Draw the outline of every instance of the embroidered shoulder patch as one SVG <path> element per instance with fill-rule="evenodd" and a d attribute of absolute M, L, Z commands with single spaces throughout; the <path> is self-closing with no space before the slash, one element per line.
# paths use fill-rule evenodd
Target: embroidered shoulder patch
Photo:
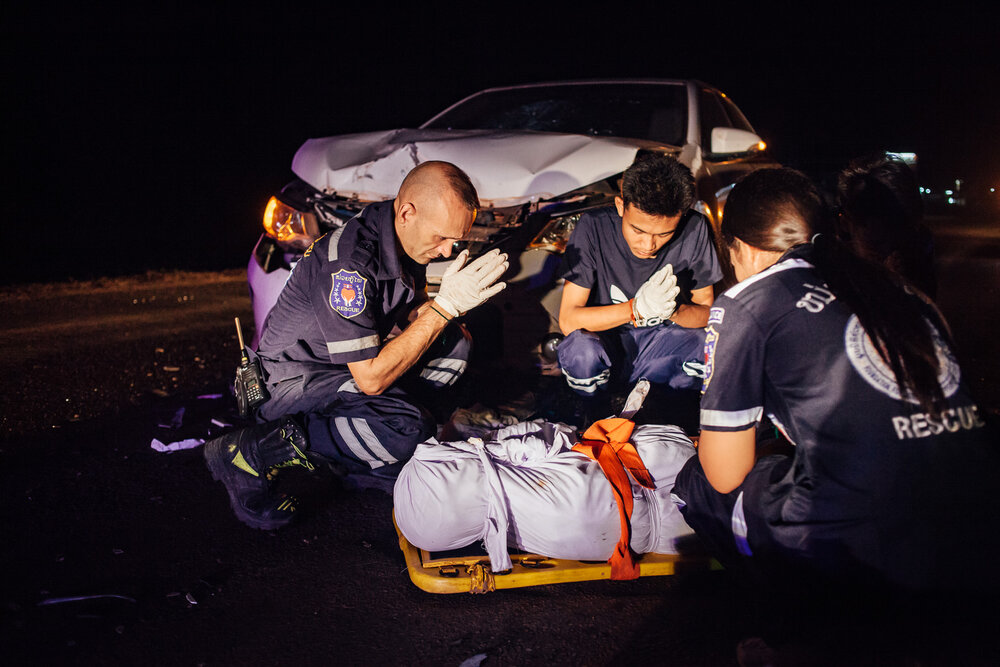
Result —
<path fill-rule="evenodd" d="M 719 336 L 714 327 L 708 326 L 706 330 L 705 347 L 704 346 L 705 356 L 705 374 L 702 389 L 702 394 L 706 391 L 711 381 L 714 370 L 715 360 L 715 349 Z"/>
<path fill-rule="evenodd" d="M 332 275 L 332 285 L 329 300 L 331 308 L 346 318 L 352 318 L 362 313 L 366 307 L 365 288 L 368 281 L 355 271 L 340 270 Z"/>
<path fill-rule="evenodd" d="M 710 310 L 709 318 L 707 324 L 722 324 L 724 317 L 724 308 L 716 306 L 712 306 Z"/>

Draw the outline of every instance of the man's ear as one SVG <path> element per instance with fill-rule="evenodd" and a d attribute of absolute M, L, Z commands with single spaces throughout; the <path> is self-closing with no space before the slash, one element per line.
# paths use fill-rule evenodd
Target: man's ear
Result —
<path fill-rule="evenodd" d="M 405 201 L 399 205 L 395 213 L 397 225 L 406 226 L 414 221 L 416 214 L 415 205 L 411 202 Z"/>
<path fill-rule="evenodd" d="M 624 202 L 621 196 L 616 196 L 614 202 L 615 200 L 615 205 L 619 216 L 624 217 Z"/>

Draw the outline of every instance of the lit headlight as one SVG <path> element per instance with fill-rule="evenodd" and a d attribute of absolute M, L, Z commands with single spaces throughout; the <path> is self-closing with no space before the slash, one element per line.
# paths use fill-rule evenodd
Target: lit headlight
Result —
<path fill-rule="evenodd" d="M 282 202 L 275 197 L 271 197 L 266 207 L 263 218 L 263 225 L 267 234 L 277 239 L 282 245 L 298 250 L 305 250 L 319 235 L 319 227 L 316 217 L 313 213 L 298 210 Z"/>
<path fill-rule="evenodd" d="M 581 216 L 580 212 L 574 214 L 554 218 L 547 223 L 529 245 L 528 249 L 543 249 L 558 253 L 564 252 L 570 236 Z"/>

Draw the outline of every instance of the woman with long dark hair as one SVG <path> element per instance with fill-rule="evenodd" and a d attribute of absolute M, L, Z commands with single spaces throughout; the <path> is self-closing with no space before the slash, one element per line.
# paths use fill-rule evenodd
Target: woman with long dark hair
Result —
<path fill-rule="evenodd" d="M 729 569 L 748 570 L 771 584 L 790 578 L 849 584 L 884 584 L 906 590 L 952 589 L 996 583 L 996 568 L 969 566 L 995 554 L 1000 524 L 1000 480 L 995 439 L 967 391 L 948 339 L 948 331 L 936 309 L 877 264 L 860 258 L 829 234 L 816 234 L 824 227 L 825 211 L 813 184 L 803 174 L 785 168 L 753 171 L 733 188 L 720 229 L 740 281 L 717 300 L 709 319 L 706 347 L 707 374 L 701 406 L 701 432 L 698 453 L 679 474 L 674 492 L 689 523 Z M 771 423 L 793 447 L 783 455 L 761 456 L 762 423 Z"/>
<path fill-rule="evenodd" d="M 838 199 L 840 212 L 836 234 L 855 254 L 885 267 L 888 271 L 918 288 L 932 299 L 936 297 L 937 284 L 933 259 L 933 241 L 931 233 L 923 223 L 923 203 L 914 173 L 903 161 L 890 155 L 882 154 L 854 159 L 838 176 Z"/>

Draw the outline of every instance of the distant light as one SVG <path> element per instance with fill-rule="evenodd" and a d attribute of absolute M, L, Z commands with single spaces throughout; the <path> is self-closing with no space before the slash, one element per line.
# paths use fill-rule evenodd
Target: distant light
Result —
<path fill-rule="evenodd" d="M 922 194 L 925 193 L 925 188 L 922 186 L 920 186 L 919 188 L 919 192 Z"/>
<path fill-rule="evenodd" d="M 951 197 L 949 197 L 947 201 L 948 201 L 948 204 L 953 204 L 955 203 L 955 199 Z"/>
<path fill-rule="evenodd" d="M 925 190 L 926 194 L 931 194 L 931 190 L 930 188 L 926 188 Z"/>
<path fill-rule="evenodd" d="M 991 187 L 990 190 L 991 193 L 995 193 L 996 189 L 993 187 Z"/>
<path fill-rule="evenodd" d="M 946 189 L 945 192 L 946 195 L 950 195 L 949 196 L 954 194 L 952 190 L 950 189 Z"/>
<path fill-rule="evenodd" d="M 756 148 L 757 150 L 762 152 L 762 151 L 766 150 L 767 146 L 766 142 L 760 140 L 757 144 Z"/>

